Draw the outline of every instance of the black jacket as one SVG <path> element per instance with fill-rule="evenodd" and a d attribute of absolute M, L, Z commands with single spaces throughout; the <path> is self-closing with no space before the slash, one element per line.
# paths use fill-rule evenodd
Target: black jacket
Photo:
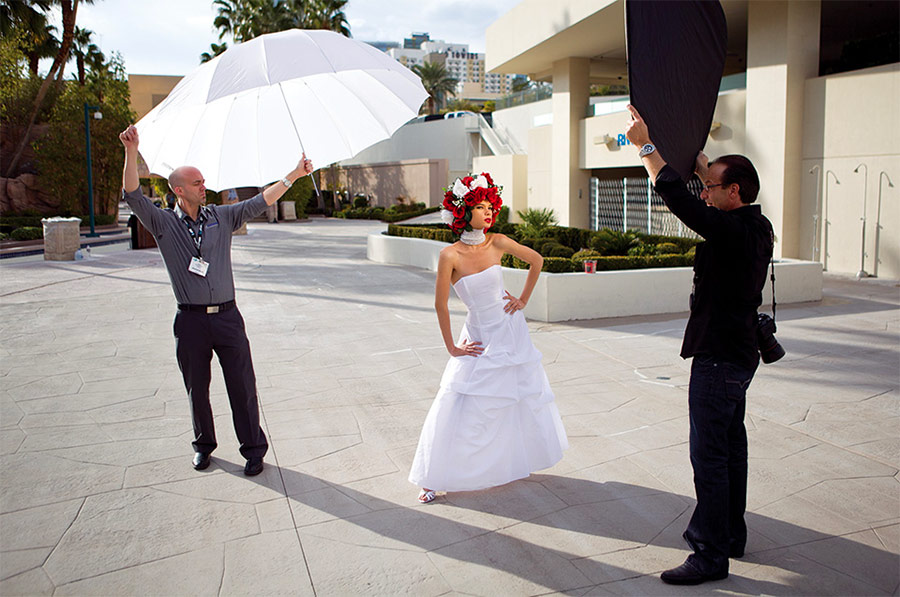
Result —
<path fill-rule="evenodd" d="M 760 362 L 756 338 L 757 310 L 761 303 L 768 265 L 772 257 L 774 236 L 772 226 L 757 204 L 750 204 L 731 211 L 723 211 L 707 205 L 689 192 L 673 168 L 665 166 L 657 178 L 655 187 L 669 209 L 686 225 L 705 239 L 696 249 L 690 316 L 685 332 L 681 354 L 683 358 L 704 354 L 754 370 Z"/>

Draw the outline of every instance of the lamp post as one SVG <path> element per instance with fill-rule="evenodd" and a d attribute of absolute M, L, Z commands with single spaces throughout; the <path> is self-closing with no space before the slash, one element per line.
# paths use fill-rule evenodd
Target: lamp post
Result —
<path fill-rule="evenodd" d="M 823 260 L 823 270 L 828 272 L 828 255 L 829 225 L 830 211 L 828 208 L 828 201 L 829 197 L 828 188 L 828 175 L 830 174 L 834 177 L 835 184 L 840 184 L 839 180 L 834 172 L 826 169 L 824 177 L 824 190 L 823 229 L 823 246 L 822 250 Z"/>
<path fill-rule="evenodd" d="M 867 164 L 861 163 L 854 169 L 853 173 L 859 173 L 860 168 L 864 168 L 864 182 L 863 205 L 863 210 L 861 220 L 862 224 L 861 245 L 861 263 L 859 272 L 857 274 L 857 279 L 868 277 L 870 276 L 865 270 L 865 259 L 866 255 L 865 244 L 866 220 L 866 210 L 867 174 Z"/>
<path fill-rule="evenodd" d="M 809 174 L 816 174 L 816 187 L 815 208 L 813 216 L 813 230 L 812 253 L 812 261 L 817 261 L 819 254 L 819 220 L 820 216 L 819 212 L 821 203 L 821 179 L 819 174 L 821 170 L 818 164 L 816 164 L 809 170 Z"/>
<path fill-rule="evenodd" d="M 90 134 L 90 120 L 89 116 L 91 111 L 95 111 L 94 119 L 99 120 L 103 117 L 99 106 L 94 106 L 84 103 L 84 124 L 86 139 L 86 153 L 87 171 L 88 193 L 90 232 L 87 237 L 97 237 L 100 235 L 95 232 L 95 224 L 94 203 L 92 179 L 91 137 Z"/>
<path fill-rule="evenodd" d="M 875 248 L 873 272 L 873 277 L 877 277 L 880 256 L 879 258 L 880 232 L 882 227 L 880 223 L 882 196 L 882 186 L 881 182 L 883 176 L 887 179 L 889 188 L 895 187 L 886 171 L 879 172 L 878 200 L 876 214 L 875 243 Z"/>

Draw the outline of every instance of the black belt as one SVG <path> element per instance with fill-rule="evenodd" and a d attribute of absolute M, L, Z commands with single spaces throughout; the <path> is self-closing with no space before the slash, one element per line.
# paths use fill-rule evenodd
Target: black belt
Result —
<path fill-rule="evenodd" d="M 178 304 L 178 309 L 184 311 L 200 312 L 208 314 L 212 314 L 229 310 L 235 307 L 235 301 L 233 300 L 224 303 L 213 305 L 211 305 Z"/>

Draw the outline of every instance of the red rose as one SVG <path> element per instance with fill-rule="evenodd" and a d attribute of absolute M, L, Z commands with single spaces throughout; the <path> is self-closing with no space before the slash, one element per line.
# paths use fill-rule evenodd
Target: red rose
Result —
<path fill-rule="evenodd" d="M 474 179 L 472 176 L 467 176 L 461 179 L 461 180 L 464 185 L 468 188 L 470 186 Z"/>
<path fill-rule="evenodd" d="M 484 172 L 483 171 L 482 176 L 484 176 L 487 181 L 489 186 L 491 187 L 495 186 L 493 181 L 492 178 L 489 173 Z"/>
<path fill-rule="evenodd" d="M 462 218 L 465 214 L 465 206 L 452 205 L 451 210 L 455 218 Z"/>

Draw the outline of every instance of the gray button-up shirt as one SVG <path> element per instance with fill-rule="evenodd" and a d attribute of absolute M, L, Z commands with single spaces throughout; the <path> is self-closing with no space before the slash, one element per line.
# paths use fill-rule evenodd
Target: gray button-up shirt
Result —
<path fill-rule="evenodd" d="M 168 272 L 176 300 L 180 304 L 208 305 L 224 303 L 235 299 L 231 255 L 232 233 L 247 221 L 263 213 L 267 206 L 262 194 L 236 204 L 202 206 L 197 221 L 193 220 L 177 206 L 173 209 L 159 209 L 138 189 L 131 192 L 123 192 L 123 198 L 144 226 L 154 235 Z M 205 278 L 188 270 L 192 257 L 199 257 L 210 264 Z M 202 238 L 199 251 L 188 229 L 189 225 L 196 235 Z M 199 231 L 202 223 L 202 237 Z"/>

